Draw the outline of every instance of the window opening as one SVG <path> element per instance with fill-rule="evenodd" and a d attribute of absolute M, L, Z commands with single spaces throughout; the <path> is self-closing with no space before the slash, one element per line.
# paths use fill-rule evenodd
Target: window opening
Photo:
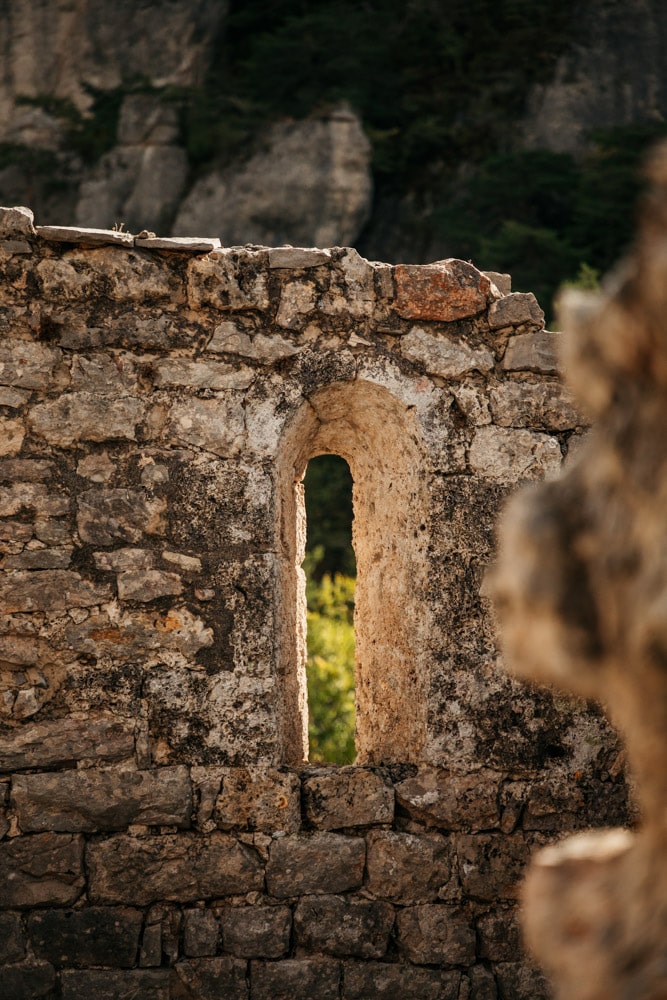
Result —
<path fill-rule="evenodd" d="M 315 457 L 309 462 L 304 479 L 306 515 L 306 551 L 303 566 L 306 578 L 307 618 L 307 664 L 309 760 L 347 765 L 355 760 L 355 658 L 354 603 L 356 576 L 356 563 L 352 540 L 352 477 L 347 462 L 337 455 L 327 454 Z"/>

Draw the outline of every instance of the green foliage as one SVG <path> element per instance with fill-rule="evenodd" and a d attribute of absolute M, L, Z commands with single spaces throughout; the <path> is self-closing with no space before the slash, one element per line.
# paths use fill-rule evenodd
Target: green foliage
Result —
<path fill-rule="evenodd" d="M 310 460 L 304 479 L 307 521 L 307 551 L 315 556 L 310 565 L 310 574 L 314 580 L 321 580 L 324 574 L 332 575 L 338 573 L 352 577 L 356 575 L 356 567 L 352 541 L 352 476 L 345 460 L 335 455 L 322 455 Z"/>
<path fill-rule="evenodd" d="M 355 579 L 337 574 L 333 577 L 325 575 L 320 582 L 309 587 L 308 618 L 308 658 L 307 667 L 308 683 L 310 760 L 314 762 L 353 763 L 355 756 L 354 727 L 355 723 L 354 674 L 354 651 L 355 647 L 353 619 Z"/>

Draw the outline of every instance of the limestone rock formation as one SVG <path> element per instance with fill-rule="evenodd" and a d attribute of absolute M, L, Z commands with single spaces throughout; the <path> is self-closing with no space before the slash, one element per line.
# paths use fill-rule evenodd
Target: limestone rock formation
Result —
<path fill-rule="evenodd" d="M 525 887 L 526 937 L 537 956 L 554 977 L 561 1000 L 659 1000 L 667 995 L 667 860 L 665 853 L 667 778 L 664 762 L 667 749 L 667 558 L 666 554 L 667 426 L 667 148 L 662 148 L 651 163 L 652 192 L 647 198 L 637 246 L 603 296 L 567 298 L 564 311 L 568 333 L 566 369 L 577 399 L 598 424 L 564 478 L 523 491 L 509 506 L 501 527 L 499 564 L 494 585 L 506 653 L 517 674 L 600 700 L 624 735 L 642 814 L 642 827 L 636 834 L 621 829 L 580 835 L 543 851 L 535 859 Z"/>
<path fill-rule="evenodd" d="M 226 245 L 252 243 L 330 246 L 351 244 L 355 240 L 370 212 L 372 191 L 370 168 L 370 144 L 356 115 L 346 106 L 340 106 L 324 117 L 272 125 L 266 136 L 266 143 L 243 165 L 235 163 L 226 170 L 209 173 L 196 183 L 183 203 L 173 226 L 174 233 L 180 235 L 215 234 Z"/>

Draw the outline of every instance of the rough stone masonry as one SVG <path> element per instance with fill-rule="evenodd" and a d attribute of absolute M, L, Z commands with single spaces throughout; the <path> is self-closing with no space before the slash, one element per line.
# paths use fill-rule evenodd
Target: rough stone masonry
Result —
<path fill-rule="evenodd" d="M 622 750 L 599 709 L 508 678 L 501 667 L 484 581 L 498 506 L 520 481 L 554 476 L 582 439 L 583 420 L 557 375 L 556 343 L 532 294 L 510 293 L 508 279 L 454 259 L 423 266 L 372 264 L 350 249 L 220 247 L 217 240 L 140 238 L 120 232 L 34 226 L 29 210 L 0 209 L 0 923 L 0 997 L 98 1000 L 405 998 L 452 1000 L 545 997 L 547 986 L 522 956 L 516 925 L 516 886 L 531 850 L 567 830 L 628 820 Z M 302 477 L 310 457 L 332 451 L 349 461 L 355 484 L 357 764 L 345 768 L 308 766 L 306 737 Z"/>

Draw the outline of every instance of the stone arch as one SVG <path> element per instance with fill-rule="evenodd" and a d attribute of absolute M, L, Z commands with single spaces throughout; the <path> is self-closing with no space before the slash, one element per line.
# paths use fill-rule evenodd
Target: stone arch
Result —
<path fill-rule="evenodd" d="M 279 664 L 283 755 L 286 762 L 298 763 L 308 756 L 307 718 L 305 581 L 301 567 L 305 543 L 305 511 L 302 479 L 309 459 L 321 454 L 336 454 L 348 461 L 354 482 L 353 491 L 354 516 L 353 537 L 358 572 L 355 617 L 356 656 L 355 665 L 357 763 L 373 763 L 418 760 L 426 738 L 426 682 L 424 630 L 424 564 L 426 496 L 424 451 L 414 412 L 383 387 L 362 380 L 323 387 L 302 404 L 283 434 L 278 462 L 280 506 L 279 518 L 280 600 L 282 623 L 279 639 Z"/>

